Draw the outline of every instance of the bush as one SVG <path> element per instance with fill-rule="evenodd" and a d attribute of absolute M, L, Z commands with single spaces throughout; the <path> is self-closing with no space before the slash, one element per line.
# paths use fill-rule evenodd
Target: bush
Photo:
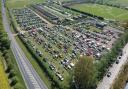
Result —
<path fill-rule="evenodd" d="M 7 52 L 4 56 L 5 60 L 7 61 L 8 58 L 9 60 L 9 56 Z"/>
<path fill-rule="evenodd" d="M 9 51 L 5 50 L 2 52 L 3 54 L 4 57 L 8 52 Z"/>
<path fill-rule="evenodd" d="M 12 88 L 17 89 L 24 89 L 20 83 L 16 83 L 14 87 Z"/>
<path fill-rule="evenodd" d="M 10 85 L 13 86 L 17 84 L 18 82 L 18 78 L 16 77 L 14 77 L 11 82 Z"/>
<path fill-rule="evenodd" d="M 6 71 L 8 74 L 13 68 L 13 67 L 11 63 L 9 63 Z"/>
<path fill-rule="evenodd" d="M 109 53 L 104 55 L 101 59 L 101 61 L 97 64 L 95 65 L 97 65 L 97 69 L 99 73 L 98 74 L 98 80 L 101 80 L 103 77 L 106 71 L 115 61 L 117 57 L 121 51 L 122 48 L 127 44 L 128 40 L 128 33 L 127 32 L 123 34 L 118 40 L 115 44 L 114 46 Z"/>
<path fill-rule="evenodd" d="M 9 78 L 11 78 L 15 76 L 16 76 L 16 72 L 13 70 L 11 70 L 9 76 Z"/>

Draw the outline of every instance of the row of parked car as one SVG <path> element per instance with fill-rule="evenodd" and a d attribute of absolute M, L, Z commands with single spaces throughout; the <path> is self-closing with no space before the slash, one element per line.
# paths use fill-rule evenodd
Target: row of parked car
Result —
<path fill-rule="evenodd" d="M 23 40 L 24 38 L 29 45 L 30 43 L 32 47 L 36 54 L 37 55 L 42 58 L 42 61 L 47 63 L 52 71 L 58 78 L 59 80 L 63 81 L 65 77 L 64 72 L 65 71 L 70 71 L 75 65 L 75 64 L 78 60 L 79 55 L 83 55 L 92 56 L 98 59 L 105 53 L 111 49 L 110 44 L 110 43 L 113 44 L 115 40 L 112 39 L 117 39 L 120 33 L 115 32 L 111 30 L 106 30 L 102 29 L 102 31 L 98 32 L 93 31 L 89 29 L 83 28 L 82 25 L 85 25 L 85 27 L 89 24 L 91 24 L 91 26 L 95 26 L 95 25 L 91 23 L 95 22 L 95 21 L 87 19 L 87 23 L 85 19 L 85 23 L 87 24 L 83 24 L 75 25 L 74 27 L 59 25 L 55 25 L 51 28 L 46 25 L 48 24 L 44 21 L 34 13 L 31 9 L 27 8 L 22 8 L 24 9 L 16 9 L 12 10 L 12 11 L 17 22 L 22 31 L 25 31 L 26 32 L 21 34 L 23 38 Z"/>
<path fill-rule="evenodd" d="M 119 55 L 116 60 L 115 63 L 117 66 L 119 64 L 123 55 L 122 51 L 121 53 L 120 51 Z M 110 76 L 111 78 L 112 72 L 109 71 L 109 70 L 108 68 L 108 72 L 106 75 L 109 79 Z M 114 65 L 114 64 L 113 63 L 113 65 Z"/>

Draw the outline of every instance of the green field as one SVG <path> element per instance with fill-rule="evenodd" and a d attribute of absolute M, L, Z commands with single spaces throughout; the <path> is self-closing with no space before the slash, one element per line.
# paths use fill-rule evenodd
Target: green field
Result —
<path fill-rule="evenodd" d="M 93 14 L 99 16 L 109 19 L 122 20 L 127 20 L 128 18 L 128 11 L 126 10 L 114 7 L 107 6 L 103 5 L 93 4 L 76 4 L 69 7 L 85 12 Z"/>
<path fill-rule="evenodd" d="M 9 8 L 18 8 L 23 7 L 27 5 L 34 4 L 42 3 L 46 0 L 6 0 L 6 3 Z"/>
<path fill-rule="evenodd" d="M 128 4 L 128 0 L 112 0 L 119 3 L 121 3 Z"/>
<path fill-rule="evenodd" d="M 119 5 L 124 6 L 128 6 L 128 0 L 95 0 L 95 2 L 103 2 L 104 4 L 108 3 L 106 4 Z"/>
<path fill-rule="evenodd" d="M 107 0 L 108 3 L 117 4 L 124 5 L 128 5 L 128 0 L 108 0 L 110 1 Z"/>

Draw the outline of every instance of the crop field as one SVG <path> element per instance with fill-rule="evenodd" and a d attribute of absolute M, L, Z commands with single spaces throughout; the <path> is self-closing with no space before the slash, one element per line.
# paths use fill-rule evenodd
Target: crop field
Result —
<path fill-rule="evenodd" d="M 69 7 L 85 12 L 99 16 L 109 19 L 121 20 L 125 20 L 128 19 L 128 11 L 126 10 L 121 9 L 114 7 L 107 6 L 103 5 L 93 4 L 76 4 Z"/>
<path fill-rule="evenodd" d="M 6 0 L 6 3 L 9 8 L 18 8 L 23 7 L 27 5 L 34 4 L 42 3 L 46 0 Z"/>
<path fill-rule="evenodd" d="M 5 73 L 5 72 L 1 59 L 2 61 L 2 57 L 0 57 L 0 89 L 10 89 L 10 88 L 7 77 Z M 1 55 L 0 54 L 0 56 L 1 56 Z"/>

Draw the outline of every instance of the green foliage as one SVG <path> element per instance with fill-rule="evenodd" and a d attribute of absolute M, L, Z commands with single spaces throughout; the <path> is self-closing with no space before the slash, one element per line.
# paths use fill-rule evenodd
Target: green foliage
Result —
<path fill-rule="evenodd" d="M 13 76 L 16 76 L 16 74 L 15 70 L 11 69 L 13 70 L 10 71 L 9 78 L 15 77 Z"/>
<path fill-rule="evenodd" d="M 17 82 L 18 84 L 18 78 L 17 77 L 13 77 L 10 85 L 12 86 L 16 85 Z"/>
<path fill-rule="evenodd" d="M 90 57 L 89 57 L 83 56 L 85 57 L 81 57 L 78 62 L 78 64 L 77 62 L 74 70 L 74 76 L 75 84 L 78 88 L 79 86 L 79 89 L 95 89 L 96 87 L 96 80 L 97 82 L 96 75 L 97 74 L 95 68 L 95 67 L 93 63 L 93 59 Z"/>
<path fill-rule="evenodd" d="M 2 61 L 4 60 L 0 52 L 0 89 L 10 89 L 9 82 L 5 72 L 3 62 Z"/>
<path fill-rule="evenodd" d="M 40 60 L 42 60 L 42 58 L 41 58 L 37 55 L 36 54 L 36 53 L 32 48 L 30 45 L 31 44 L 29 44 L 22 38 L 23 37 L 19 35 L 20 40 L 21 40 L 28 50 L 33 56 L 33 57 L 42 69 L 44 72 L 45 70 L 45 72 L 48 76 L 50 79 L 51 81 L 52 79 L 53 85 L 54 83 L 53 87 L 59 87 L 59 89 L 69 89 L 68 86 L 64 86 L 57 78 L 55 74 L 53 74 L 52 70 L 49 69 L 49 65 L 46 63 Z"/>
<path fill-rule="evenodd" d="M 24 83 L 23 80 L 20 79 L 22 78 L 21 75 L 19 75 L 20 73 L 18 69 L 17 63 L 16 62 L 11 51 L 10 50 L 10 39 L 9 41 L 8 36 L 3 27 L 2 19 L 2 15 L 1 8 L 2 7 L 0 2 L 0 50 L 3 54 L 2 55 L 4 58 L 7 64 L 6 74 L 7 73 L 9 73 L 9 76 L 7 77 L 11 78 L 11 82 L 12 80 L 11 84 L 12 86 L 16 84 L 18 82 L 18 78 L 19 78 L 20 82 L 22 86 L 23 87 L 25 88 L 18 88 L 21 89 L 26 89 L 25 85 L 23 86 L 22 84 Z M 6 88 L 1 88 L 4 89 Z M 16 76 L 18 76 L 17 78 Z"/>
<path fill-rule="evenodd" d="M 12 64 L 10 63 L 7 64 L 7 68 L 6 72 L 9 73 L 13 68 Z"/>
<path fill-rule="evenodd" d="M 17 89 L 24 89 L 22 85 L 19 83 L 18 83 L 12 88 Z"/>
<path fill-rule="evenodd" d="M 128 20 L 128 14 L 127 10 L 121 9 L 122 8 L 118 8 L 115 6 L 116 7 L 110 6 L 97 4 L 93 4 L 87 3 L 89 4 L 85 4 L 81 3 L 83 4 L 77 4 L 69 6 L 74 9 L 78 10 L 82 12 L 88 13 L 94 15 L 103 17 L 109 19 L 120 20 L 118 21 L 123 20 L 121 21 L 125 20 Z"/>
<path fill-rule="evenodd" d="M 125 89 L 124 86 L 125 88 L 126 82 L 127 80 L 128 82 L 128 74 L 127 76 L 128 72 L 128 63 L 126 63 L 122 68 L 122 70 L 119 75 L 119 76 L 115 81 L 115 82 L 112 87 L 111 89 Z"/>
<path fill-rule="evenodd" d="M 117 42 L 116 42 L 114 46 L 108 54 L 102 57 L 100 62 L 96 64 L 96 65 L 98 72 L 98 78 L 99 80 L 102 79 L 105 73 L 110 66 L 114 63 L 117 58 L 117 57 L 121 51 L 122 48 L 127 44 L 128 40 L 128 32 L 125 32 L 123 36 L 122 34 L 122 37 L 119 38 Z"/>
<path fill-rule="evenodd" d="M 126 22 L 125 20 L 122 24 L 122 26 L 126 29 L 128 29 L 128 19 Z"/>
<path fill-rule="evenodd" d="M 5 59 L 5 60 L 9 61 L 9 55 L 7 53 L 3 53 L 3 55 Z"/>
<path fill-rule="evenodd" d="M 1 49 L 6 48 L 4 49 L 9 49 L 10 45 L 10 42 L 6 33 L 3 27 L 2 19 L 2 15 L 1 14 L 2 14 L 1 9 L 0 7 L 0 46 Z M 1 8 L 1 3 L 0 6 Z"/>

